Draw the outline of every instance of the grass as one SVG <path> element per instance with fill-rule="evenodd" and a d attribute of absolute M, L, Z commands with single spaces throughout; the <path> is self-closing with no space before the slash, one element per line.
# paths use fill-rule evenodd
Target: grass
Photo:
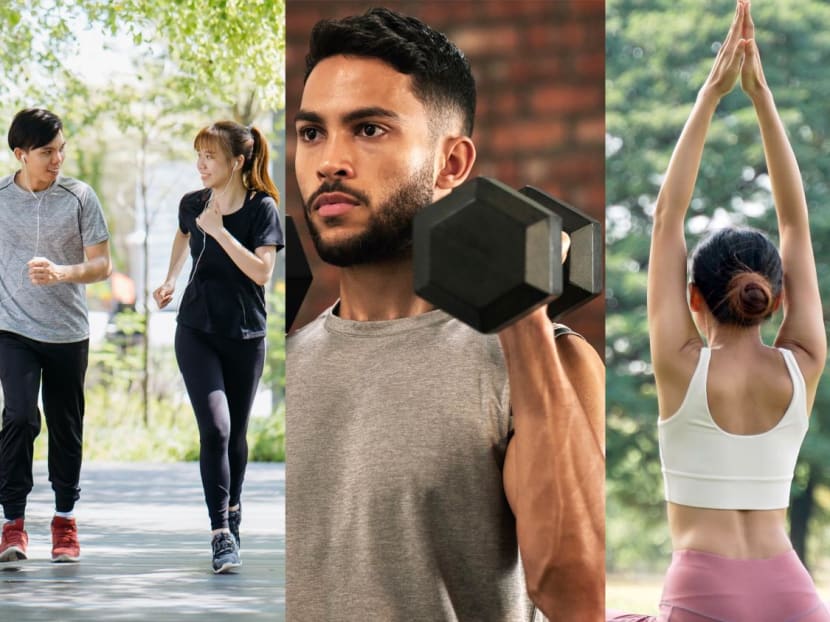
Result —
<path fill-rule="evenodd" d="M 663 575 L 641 575 L 617 574 L 613 573 L 606 576 L 606 606 L 612 608 L 631 613 L 647 614 L 656 615 L 662 587 Z"/>

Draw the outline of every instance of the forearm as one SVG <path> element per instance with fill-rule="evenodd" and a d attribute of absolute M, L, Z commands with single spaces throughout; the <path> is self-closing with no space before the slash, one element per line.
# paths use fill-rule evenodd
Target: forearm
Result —
<path fill-rule="evenodd" d="M 110 257 L 107 255 L 90 258 L 81 263 L 61 266 L 60 270 L 61 276 L 59 280 L 63 282 L 86 284 L 97 282 L 108 278 L 112 270 Z"/>
<path fill-rule="evenodd" d="M 671 157 L 664 180 L 657 198 L 655 217 L 655 226 L 663 219 L 683 221 L 692 197 L 702 157 L 707 132 L 720 98 L 712 89 L 705 87 L 701 89 Z"/>
<path fill-rule="evenodd" d="M 242 245 L 227 229 L 223 228 L 218 231 L 214 237 L 233 262 L 246 276 L 259 285 L 266 285 L 270 279 L 273 269 L 273 264 L 266 261 L 255 254 Z"/>
<path fill-rule="evenodd" d="M 517 523 L 517 534 L 529 592 L 535 603 L 553 620 L 559 612 L 568 611 L 568 619 L 590 620 L 600 619 L 603 607 L 605 550 L 604 541 L 604 371 L 598 356 L 589 345 L 576 336 L 564 336 L 555 341 L 552 326 L 542 310 L 510 326 L 499 334 L 505 355 L 509 377 L 514 428 L 505 468 L 505 486 Z"/>
<path fill-rule="evenodd" d="M 806 201 L 802 180 L 797 161 L 774 101 L 772 92 L 766 87 L 752 97 L 760 128 L 768 170 L 771 182 L 773 198 L 778 216 L 779 228 L 798 226 L 806 228 L 808 222 Z"/>
<path fill-rule="evenodd" d="M 172 247 L 170 259 L 167 275 L 164 282 L 172 286 L 176 281 L 187 259 L 189 235 L 182 232 L 177 228 Z"/>

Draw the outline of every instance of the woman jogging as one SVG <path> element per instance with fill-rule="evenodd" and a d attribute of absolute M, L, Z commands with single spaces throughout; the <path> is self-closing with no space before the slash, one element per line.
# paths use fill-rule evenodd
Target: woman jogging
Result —
<path fill-rule="evenodd" d="M 176 357 L 197 419 L 200 436 L 200 470 L 212 528 L 213 571 L 221 574 L 241 565 L 239 554 L 241 510 L 241 492 L 247 461 L 246 433 L 251 407 L 264 362 L 266 325 L 265 285 L 270 281 L 277 251 L 284 245 L 277 215 L 278 192 L 268 174 L 268 144 L 258 129 L 223 120 L 199 131 L 194 142 L 204 189 L 184 195 L 179 206 L 179 227 L 174 238 L 167 280 L 152 295 L 161 309 L 172 301 L 176 281 L 189 251 L 194 263 L 180 303 L 175 340 Z"/>

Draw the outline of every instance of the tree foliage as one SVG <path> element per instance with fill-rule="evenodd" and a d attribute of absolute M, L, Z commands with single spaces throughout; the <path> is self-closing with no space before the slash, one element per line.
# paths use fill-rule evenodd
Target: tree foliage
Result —
<path fill-rule="evenodd" d="M 608 245 L 607 249 L 608 481 L 609 507 L 618 508 L 619 516 L 609 515 L 609 562 L 614 565 L 634 543 L 629 531 L 612 529 L 611 523 L 621 516 L 637 516 L 639 531 L 665 530 L 656 435 L 657 404 L 650 366 L 645 308 L 645 295 L 651 213 L 670 154 L 732 18 L 735 3 L 730 0 L 702 3 L 695 0 L 608 0 L 606 39 L 606 119 L 607 127 L 606 174 Z M 825 67 L 830 54 L 830 6 L 818 0 L 782 0 L 774 3 L 753 3 L 757 41 L 770 85 L 800 164 L 810 210 L 811 226 L 825 308 L 830 300 L 830 212 L 824 207 L 830 203 L 830 117 L 826 110 L 830 81 Z M 687 225 L 687 243 L 691 248 L 702 232 L 729 222 L 758 227 L 777 239 L 775 215 L 758 127 L 749 99 L 737 87 L 720 105 L 710 129 Z M 797 548 L 804 545 L 804 534 L 797 533 L 798 524 L 815 507 L 815 486 L 830 484 L 827 457 L 830 453 L 830 381 L 821 382 L 793 488 L 792 534 Z M 650 538 L 643 550 L 668 552 L 667 538 Z M 814 526 L 826 523 L 825 513 L 813 511 Z M 623 534 L 613 542 L 613 533 Z M 774 335 L 765 334 L 768 344 Z"/>
<path fill-rule="evenodd" d="M 45 93 L 57 86 L 61 90 L 84 89 L 76 76 L 66 68 L 64 59 L 77 49 L 77 28 L 93 28 L 109 34 L 129 36 L 136 49 L 166 58 L 168 75 L 175 80 L 177 91 L 185 95 L 202 97 L 207 94 L 215 101 L 234 108 L 238 117 L 253 118 L 259 110 L 281 108 L 284 76 L 284 6 L 282 0 L 164 0 L 77 0 L 66 2 L 51 0 L 7 0 L 0 4 L 0 19 L 5 26 L 0 33 L 0 66 L 11 79 L 0 81 L 0 95 Z"/>

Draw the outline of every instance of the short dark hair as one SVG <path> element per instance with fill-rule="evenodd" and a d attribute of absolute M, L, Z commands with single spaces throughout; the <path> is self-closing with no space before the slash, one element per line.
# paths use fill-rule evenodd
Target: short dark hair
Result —
<path fill-rule="evenodd" d="M 8 144 L 12 150 L 19 148 L 25 150 L 36 149 L 50 143 L 63 128 L 62 120 L 56 115 L 48 110 L 36 108 L 30 108 L 19 111 L 13 118 L 8 134 Z"/>
<path fill-rule="evenodd" d="M 692 282 L 700 291 L 708 307 L 718 321 L 724 324 L 747 326 L 757 325 L 772 315 L 783 286 L 783 269 L 779 251 L 765 234 L 755 229 L 727 227 L 709 234 L 698 243 L 692 255 Z"/>
<path fill-rule="evenodd" d="M 476 102 L 475 82 L 468 61 L 461 51 L 443 34 L 431 28 L 416 18 L 405 16 L 385 8 L 373 8 L 362 15 L 336 19 L 321 20 L 312 29 L 306 64 L 305 81 L 319 61 L 335 55 L 350 55 L 380 59 L 398 71 L 411 77 L 414 95 L 425 105 L 453 107 L 461 114 L 465 135 L 472 135 Z"/>

